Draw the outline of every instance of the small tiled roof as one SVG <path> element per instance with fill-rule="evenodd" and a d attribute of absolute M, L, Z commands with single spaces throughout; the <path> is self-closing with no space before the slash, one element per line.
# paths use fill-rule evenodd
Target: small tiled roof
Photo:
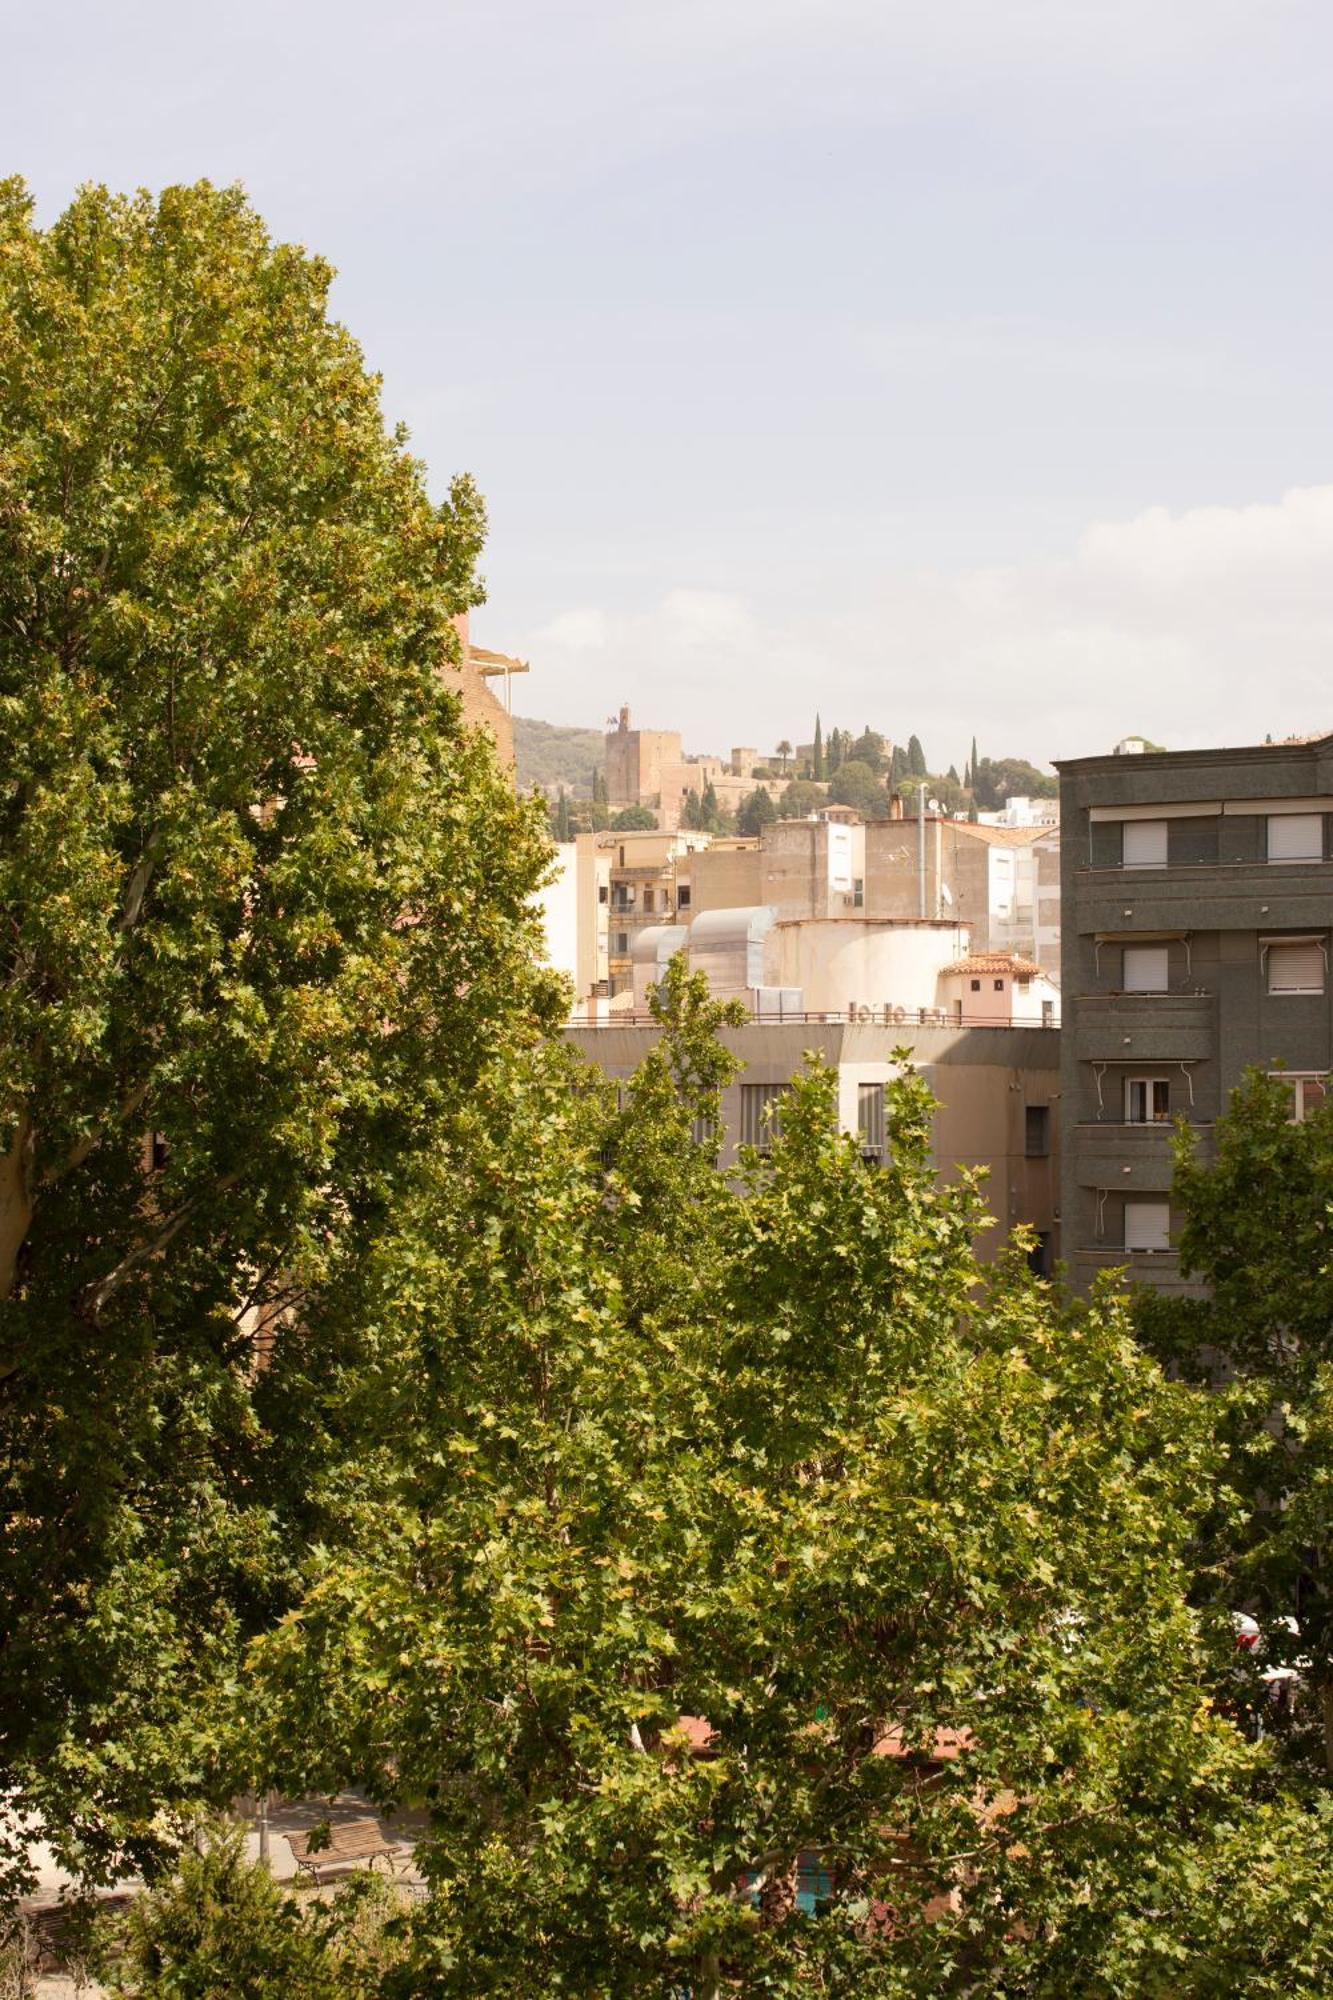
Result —
<path fill-rule="evenodd" d="M 1001 973 L 1020 978 L 1042 977 L 1042 968 L 1032 961 L 1007 952 L 988 952 L 970 955 L 945 967 L 945 974 Z"/>

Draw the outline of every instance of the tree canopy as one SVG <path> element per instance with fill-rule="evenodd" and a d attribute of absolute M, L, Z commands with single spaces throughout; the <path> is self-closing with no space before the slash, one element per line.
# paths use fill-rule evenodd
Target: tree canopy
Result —
<path fill-rule="evenodd" d="M 294 1549 L 319 1521 L 320 1301 L 344 1286 L 431 1146 L 435 1122 L 512 1034 L 529 1035 L 557 1013 L 558 985 L 536 972 L 531 896 L 546 864 L 541 805 L 513 799 L 487 739 L 465 731 L 452 681 L 456 616 L 477 598 L 483 507 L 466 478 L 435 505 L 349 335 L 327 316 L 328 266 L 270 238 L 240 193 L 200 186 L 123 199 L 89 188 L 50 229 L 38 230 L 22 186 L 0 185 L 0 793 L 4 979 L 0 983 L 0 1428 L 7 1530 L 0 1555 L 0 1766 L 8 1795 L 34 1808 L 85 1859 L 153 1844 L 157 1808 L 218 1778 L 209 1715 L 241 1642 L 282 1607 Z"/>
<path fill-rule="evenodd" d="M 1330 1968 L 1329 1890 L 1313 1887 L 1327 1821 L 1262 1800 L 1269 1758 L 1208 1709 L 1183 1553 L 1213 1448 L 1204 1412 L 1135 1346 L 1124 1302 L 1107 1291 L 1085 1312 L 1064 1311 L 1017 1254 L 976 1283 L 977 1181 L 938 1186 L 929 1157 L 930 1098 L 910 1074 L 891 1087 L 889 1164 L 869 1169 L 835 1125 L 833 1077 L 816 1066 L 784 1098 L 769 1158 L 745 1155 L 736 1181 L 716 1172 L 710 1133 L 732 1062 L 715 1031 L 731 1017 L 676 965 L 655 1002 L 664 1031 L 623 1102 L 560 1052 L 516 1059 L 459 1113 L 433 1182 L 385 1239 L 357 1311 L 376 1329 L 373 1363 L 342 1384 L 377 1444 L 344 1548 L 312 1553 L 300 1609 L 252 1655 L 265 1772 L 289 1790 L 361 1782 L 378 1797 L 428 1799 L 433 1829 L 418 1854 L 431 1890 L 410 1923 L 414 1976 L 440 1994 L 528 1993 L 538 1945 L 546 1991 L 904 1995 L 1272 1992 L 1274 1985 L 1225 1983 L 1238 1966 L 1269 1963 L 1296 1896 L 1310 1965 Z M 1236 1826 L 1250 1804 L 1288 1860 L 1264 1889 L 1241 1864 Z M 1262 1930 L 1241 1933 L 1268 1895 Z"/>
<path fill-rule="evenodd" d="M 850 806 L 870 821 L 889 817 L 889 799 L 885 787 L 869 764 L 854 758 L 842 763 L 829 783 L 828 796 L 830 801 Z"/>
<path fill-rule="evenodd" d="M 765 826 L 773 823 L 778 816 L 777 808 L 766 786 L 760 785 L 741 802 L 736 814 L 736 829 L 739 834 L 751 837 L 760 837 Z"/>
<path fill-rule="evenodd" d="M 1302 1083 L 1303 1119 L 1296 1119 L 1295 1081 L 1251 1071 L 1215 1128 L 1214 1159 L 1203 1156 L 1196 1133 L 1183 1126 L 1177 1138 L 1173 1201 L 1185 1215 L 1179 1240 L 1182 1274 L 1206 1287 L 1204 1296 L 1175 1298 L 1144 1293 L 1138 1304 L 1139 1329 L 1150 1346 L 1175 1369 L 1204 1387 L 1207 1410 L 1227 1448 L 1199 1556 L 1200 1589 L 1219 1609 L 1257 1613 L 1264 1635 L 1256 1667 L 1301 1665 L 1293 1709 L 1277 1718 L 1296 1756 L 1311 1758 L 1333 1776 L 1333 1297 L 1333 1103 Z M 1269 1691 L 1257 1677 L 1251 1691 L 1259 1715 L 1271 1707 Z"/>

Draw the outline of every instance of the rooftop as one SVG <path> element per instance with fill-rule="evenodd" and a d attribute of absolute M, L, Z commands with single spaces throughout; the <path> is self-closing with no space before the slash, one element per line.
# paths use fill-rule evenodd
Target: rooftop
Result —
<path fill-rule="evenodd" d="M 1062 774 L 1095 770 L 1112 770 L 1160 766 L 1165 764 L 1186 765 L 1222 765 L 1239 758 L 1279 763 L 1296 751 L 1333 750 L 1333 734 L 1323 732 L 1305 736 L 1293 736 L 1276 743 L 1196 749 L 1149 751 L 1128 755 L 1113 751 L 1089 757 L 1053 760 L 1055 769 Z"/>
<path fill-rule="evenodd" d="M 1043 976 L 1043 969 L 1034 962 L 1010 952 L 987 952 L 970 955 L 944 968 L 944 974 L 1002 973 L 1021 979 Z"/>

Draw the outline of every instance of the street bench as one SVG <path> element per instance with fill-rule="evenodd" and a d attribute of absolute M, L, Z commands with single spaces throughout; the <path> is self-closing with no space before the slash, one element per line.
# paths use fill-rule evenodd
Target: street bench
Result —
<path fill-rule="evenodd" d="M 327 1830 L 328 1838 L 312 1849 L 313 1829 L 307 1834 L 290 1832 L 286 1836 L 298 1868 L 307 1872 L 316 1886 L 333 1870 L 351 1868 L 363 1863 L 370 1865 L 378 1858 L 387 1859 L 392 1873 L 395 1843 L 385 1837 L 376 1818 L 368 1817 L 334 1824 Z"/>

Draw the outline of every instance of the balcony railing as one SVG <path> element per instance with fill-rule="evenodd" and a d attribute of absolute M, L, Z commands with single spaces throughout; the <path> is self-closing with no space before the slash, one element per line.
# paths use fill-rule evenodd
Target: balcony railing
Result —
<path fill-rule="evenodd" d="M 792 1025 L 867 1025 L 893 1029 L 934 1028 L 1059 1032 L 1059 1021 L 1015 1020 L 1005 1017 L 961 1020 L 956 1014 L 940 1009 L 903 1007 L 888 1004 L 837 1010 L 813 1011 L 779 1007 L 762 1011 L 751 1009 L 747 1016 L 747 1025 L 773 1026 Z M 659 1025 L 654 1015 L 648 1010 L 620 1010 L 592 1019 L 571 1018 L 567 1026 L 605 1029 Z"/>

